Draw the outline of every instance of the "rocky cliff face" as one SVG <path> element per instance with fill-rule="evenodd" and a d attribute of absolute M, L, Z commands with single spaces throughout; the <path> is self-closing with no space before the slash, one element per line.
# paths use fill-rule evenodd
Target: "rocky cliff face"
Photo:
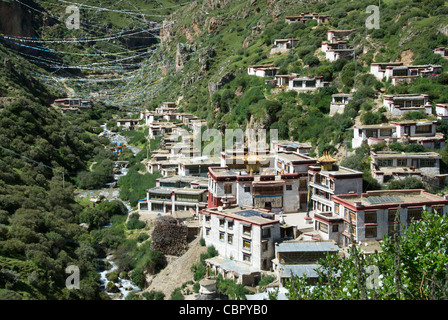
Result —
<path fill-rule="evenodd" d="M 21 3 L 13 1 L 10 2 L 0 1 L 0 33 L 16 36 L 25 37 L 36 37 L 36 33 L 35 31 L 38 26 L 50 26 L 58 22 L 47 14 L 39 14 L 40 18 L 38 20 L 37 15 L 38 12 L 46 12 L 37 3 L 31 0 L 22 0 Z"/>
<path fill-rule="evenodd" d="M 34 37 L 35 34 L 32 23 L 33 22 L 33 18 L 29 11 L 24 9 L 22 5 L 16 2 L 0 2 L 0 32 L 7 35 L 10 35 L 26 37 Z"/>

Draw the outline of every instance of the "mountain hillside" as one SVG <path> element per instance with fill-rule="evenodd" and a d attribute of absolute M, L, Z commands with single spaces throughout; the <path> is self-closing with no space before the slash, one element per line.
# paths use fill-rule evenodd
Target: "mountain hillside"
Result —
<path fill-rule="evenodd" d="M 94 130 L 121 109 L 120 115 L 135 116 L 136 111 L 156 108 L 164 101 L 178 101 L 183 111 L 190 112 L 207 121 L 209 127 L 220 129 L 249 128 L 278 129 L 279 138 L 313 143 L 312 157 L 327 151 L 341 155 L 349 146 L 353 133 L 351 129 L 355 123 L 374 124 L 386 122 L 394 118 L 381 106 L 383 94 L 406 93 L 428 93 L 432 105 L 448 102 L 448 65 L 446 60 L 432 51 L 436 48 L 448 46 L 448 5 L 444 0 L 383 0 L 379 1 L 355 0 L 300 1 L 284 0 L 141 0 L 121 1 L 109 0 L 47 1 L 9 0 L 0 3 L 0 299 L 92 299 L 105 298 L 99 290 L 96 260 L 100 251 L 92 234 L 79 225 L 82 208 L 74 199 L 73 190 L 79 180 L 78 172 L 86 172 L 96 156 L 104 156 L 107 147 Z M 397 85 L 377 79 L 369 72 L 371 62 L 393 62 L 409 64 L 441 64 L 442 74 Z M 273 85 L 271 79 L 248 75 L 248 65 L 273 64 L 280 74 L 297 74 L 304 77 L 319 77 L 329 85 L 313 92 L 288 91 Z M 344 30 L 355 29 L 347 41 L 355 49 L 356 57 L 330 62 L 320 48 L 331 29 Z M 66 96 L 92 99 L 94 108 L 78 116 L 63 115 L 51 105 L 54 100 Z M 65 288 L 65 268 L 69 263 L 80 267 L 83 289 L 75 292 Z M 331 94 L 338 93 L 353 93 L 353 99 L 340 114 L 330 115 Z M 328 22 L 285 23 L 285 17 L 302 13 L 315 13 L 331 16 Z M 380 29 L 366 29 L 367 6 L 380 4 Z M 297 39 L 297 46 L 285 53 L 271 53 L 274 39 Z M 68 29 L 66 23 L 70 15 L 66 10 L 70 4 L 80 8 L 80 29 Z M 368 150 L 361 148 L 350 165 L 368 172 Z M 434 114 L 409 113 L 403 119 L 435 118 Z M 443 170 L 448 166 L 448 151 L 439 150 L 443 157 Z M 439 122 L 438 130 L 448 134 L 448 125 Z M 377 187 L 369 178 L 365 177 L 368 187 Z"/>

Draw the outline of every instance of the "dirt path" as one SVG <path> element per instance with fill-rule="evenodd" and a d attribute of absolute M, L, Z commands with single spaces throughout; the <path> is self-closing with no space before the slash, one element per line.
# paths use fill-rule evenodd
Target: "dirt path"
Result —
<path fill-rule="evenodd" d="M 205 246 L 201 246 L 199 242 L 199 237 L 190 243 L 188 251 L 180 257 L 169 257 L 169 262 L 167 266 L 155 276 L 148 276 L 147 279 L 149 286 L 142 292 L 148 292 L 152 290 L 164 292 L 165 296 L 165 299 L 168 300 L 173 290 L 181 286 L 187 282 L 193 280 L 193 273 L 190 269 L 192 265 L 200 261 L 200 256 L 202 253 L 206 253 L 207 249 Z"/>

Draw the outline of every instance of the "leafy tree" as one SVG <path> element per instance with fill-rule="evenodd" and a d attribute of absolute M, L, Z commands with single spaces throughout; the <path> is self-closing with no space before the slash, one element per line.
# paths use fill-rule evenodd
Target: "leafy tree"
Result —
<path fill-rule="evenodd" d="M 317 269 L 320 279 L 311 287 L 307 282 L 306 277 L 293 277 L 287 284 L 289 299 L 295 300 L 310 299 L 329 299 L 356 300 L 360 299 L 393 300 L 435 300 L 448 298 L 447 278 L 448 274 L 448 245 L 446 235 L 448 231 L 448 217 L 439 213 L 423 210 L 422 220 L 412 221 L 407 225 L 396 224 L 395 233 L 390 236 L 386 236 L 381 244 L 381 250 L 368 255 L 363 254 L 356 244 L 351 244 L 348 248 L 350 255 L 346 257 L 330 256 L 320 261 L 321 268 Z"/>
<path fill-rule="evenodd" d="M 388 185 L 388 188 L 392 190 L 395 189 L 424 189 L 424 185 L 423 182 L 419 179 L 415 177 L 407 177 L 403 179 L 394 180 L 390 181 Z"/>

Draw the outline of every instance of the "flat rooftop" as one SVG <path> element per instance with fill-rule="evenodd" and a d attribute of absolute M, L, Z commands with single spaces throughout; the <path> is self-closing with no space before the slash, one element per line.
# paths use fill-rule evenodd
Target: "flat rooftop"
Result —
<path fill-rule="evenodd" d="M 195 194 L 193 195 L 201 194 L 207 191 L 208 190 L 202 189 L 183 188 L 167 187 L 155 187 L 147 190 L 149 193 L 164 194 L 171 194 L 173 191 L 177 194 Z"/>
<path fill-rule="evenodd" d="M 274 181 L 283 181 L 282 176 L 278 174 L 275 168 L 260 168 L 260 172 L 257 174 L 251 174 L 244 169 L 229 169 L 225 167 L 214 167 L 210 169 L 214 176 L 219 177 L 231 176 L 242 177 L 253 177 L 253 181 L 261 181 L 261 176 L 268 175 L 274 176 L 274 180 L 262 181 L 268 183 Z"/>
<path fill-rule="evenodd" d="M 292 241 L 290 242 L 283 242 L 279 244 L 275 248 L 276 252 L 321 252 L 334 251 L 339 252 L 339 247 L 331 241 Z"/>
<path fill-rule="evenodd" d="M 322 175 L 331 175 L 335 176 L 340 175 L 362 175 L 363 173 L 359 171 L 340 166 L 337 165 L 333 165 L 333 169 L 331 170 L 321 170 L 320 173 Z M 321 168 L 320 164 L 315 166 L 310 166 L 310 169 L 317 168 Z"/>
<path fill-rule="evenodd" d="M 275 214 L 256 209 L 250 207 L 244 208 L 237 206 L 232 206 L 234 207 L 223 208 L 220 210 L 217 208 L 208 208 L 202 212 L 210 214 L 216 214 L 224 216 L 228 218 L 232 218 L 237 220 L 241 220 L 246 222 L 255 224 L 259 225 L 274 224 L 279 223 L 279 220 L 275 220 Z"/>
<path fill-rule="evenodd" d="M 448 204 L 448 201 L 441 197 L 429 193 L 422 189 L 410 189 L 406 190 L 368 191 L 360 196 L 356 195 L 342 195 L 334 196 L 334 200 L 342 200 L 350 203 L 354 206 L 356 202 L 360 202 L 364 206 L 383 205 L 388 204 L 390 205 L 411 204 L 415 203 L 417 205 L 427 202 L 435 202 L 435 204 Z"/>
<path fill-rule="evenodd" d="M 371 152 L 371 155 L 376 158 L 435 158 L 442 159 L 441 155 L 435 152 L 419 152 L 421 153 L 415 152 L 410 153 L 402 152 L 389 152 L 391 151 L 382 152 L 378 151 L 380 152 Z"/>
<path fill-rule="evenodd" d="M 284 152 L 280 151 L 279 153 L 278 151 L 278 158 L 282 158 L 287 160 L 290 161 L 307 161 L 313 160 L 317 161 L 316 159 L 309 156 L 307 156 L 303 154 L 291 152 Z"/>

